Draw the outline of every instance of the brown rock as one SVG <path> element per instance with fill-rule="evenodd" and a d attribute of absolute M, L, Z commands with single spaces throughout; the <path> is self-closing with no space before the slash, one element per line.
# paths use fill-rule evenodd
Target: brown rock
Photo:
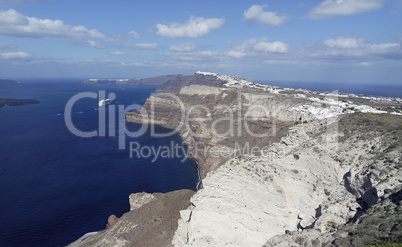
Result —
<path fill-rule="evenodd" d="M 106 226 L 107 229 L 109 229 L 113 227 L 117 222 L 119 219 L 118 217 L 114 215 L 110 215 L 108 219 L 108 224 Z"/>

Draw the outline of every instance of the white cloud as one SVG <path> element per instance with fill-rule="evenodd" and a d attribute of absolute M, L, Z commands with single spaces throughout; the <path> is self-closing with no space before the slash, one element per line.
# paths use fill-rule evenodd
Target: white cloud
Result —
<path fill-rule="evenodd" d="M 241 58 L 246 56 L 247 54 L 247 53 L 240 51 L 234 50 L 232 50 L 228 52 L 228 55 L 235 58 Z"/>
<path fill-rule="evenodd" d="M 160 24 L 158 23 L 156 26 L 158 35 L 165 36 L 172 38 L 185 38 L 183 37 L 192 38 L 196 38 L 204 36 L 210 33 L 212 30 L 221 28 L 225 22 L 225 18 L 212 18 L 206 19 L 202 17 L 196 18 L 191 17 L 186 23 L 172 23 L 168 25 Z"/>
<path fill-rule="evenodd" d="M 96 43 L 95 41 L 91 40 L 90 39 L 87 43 L 88 46 L 100 49 L 106 48 L 104 45 Z"/>
<path fill-rule="evenodd" d="M 12 52 L 0 53 L 0 57 L 4 59 L 17 59 L 28 58 L 32 56 L 32 55 L 25 52 L 19 51 L 17 52 Z"/>
<path fill-rule="evenodd" d="M 141 50 L 151 50 L 159 48 L 157 47 L 159 46 L 155 43 L 143 43 L 139 44 L 125 44 L 124 46 L 132 49 Z"/>
<path fill-rule="evenodd" d="M 102 33 L 95 29 L 90 30 L 83 26 L 72 26 L 64 24 L 64 22 L 60 20 L 43 19 L 39 19 L 34 17 L 29 17 L 25 16 L 13 9 L 10 9 L 6 11 L 0 11 L 0 34 L 12 36 L 23 37 L 34 37 L 53 36 L 57 36 L 81 38 L 106 39 L 106 35 L 102 34 Z"/>
<path fill-rule="evenodd" d="M 370 44 L 365 44 L 365 39 L 360 39 L 344 37 L 341 37 L 337 39 L 329 39 L 323 42 L 328 47 L 333 49 L 327 51 L 335 55 L 346 55 L 346 54 L 358 56 L 370 54 L 388 54 L 394 52 L 401 52 L 401 44 L 397 43 Z"/>
<path fill-rule="evenodd" d="M 188 43 L 184 43 L 179 46 L 171 46 L 170 45 L 169 50 L 176 51 L 187 52 L 192 51 L 196 49 L 197 45 L 196 43 L 186 42 Z"/>
<path fill-rule="evenodd" d="M 326 0 L 314 8 L 312 10 L 308 15 L 309 18 L 314 19 L 330 18 L 338 16 L 346 15 L 350 15 L 358 13 L 365 12 L 377 9 L 382 7 L 385 0 Z"/>
<path fill-rule="evenodd" d="M 131 36 L 132 36 L 136 39 L 139 39 L 140 37 L 140 36 L 137 32 L 133 31 L 131 31 L 127 34 Z"/>
<path fill-rule="evenodd" d="M 329 47 L 336 48 L 356 48 L 363 45 L 364 41 L 364 39 L 349 38 L 341 37 L 337 39 L 329 39 L 325 41 L 324 42 L 325 45 Z"/>
<path fill-rule="evenodd" d="M 237 46 L 232 50 L 227 53 L 228 56 L 236 58 L 241 58 L 247 56 L 254 45 L 257 41 L 256 39 L 251 39 L 244 41 L 244 42 Z"/>
<path fill-rule="evenodd" d="M 0 44 L 0 49 L 15 49 L 18 47 L 15 45 L 4 45 Z"/>
<path fill-rule="evenodd" d="M 252 22 L 257 22 L 263 25 L 268 26 L 278 26 L 282 24 L 289 19 L 285 16 L 279 16 L 274 12 L 264 12 L 264 8 L 265 6 L 258 5 L 254 5 L 249 8 L 249 9 L 245 11 L 243 15 L 246 20 Z"/>
<path fill-rule="evenodd" d="M 261 42 L 257 43 L 254 47 L 254 50 L 260 52 L 265 52 L 280 53 L 284 53 L 288 52 L 289 48 L 288 45 L 280 41 L 278 41 L 271 43 L 265 42 Z"/>
<path fill-rule="evenodd" d="M 324 46 L 317 45 L 309 47 L 303 51 L 306 57 L 316 58 L 330 60 L 352 60 L 361 59 L 363 63 L 371 60 L 378 60 L 378 58 L 387 59 L 402 59 L 402 45 L 398 43 L 367 44 L 366 44 L 364 39 L 360 39 L 348 37 L 343 37 L 336 39 L 329 39 L 323 42 Z"/>
<path fill-rule="evenodd" d="M 369 44 L 366 46 L 369 51 L 373 53 L 382 53 L 387 52 L 398 51 L 401 49 L 401 45 L 397 43 L 388 43 L 384 44 L 372 45 Z"/>
<path fill-rule="evenodd" d="M 122 55 L 125 55 L 125 53 L 120 51 L 113 51 L 108 54 L 119 56 Z"/>
<path fill-rule="evenodd" d="M 366 67 L 371 66 L 371 63 L 367 62 L 361 62 L 360 61 L 359 66 Z"/>

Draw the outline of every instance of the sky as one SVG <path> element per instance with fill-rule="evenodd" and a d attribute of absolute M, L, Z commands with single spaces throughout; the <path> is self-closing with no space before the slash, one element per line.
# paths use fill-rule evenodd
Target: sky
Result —
<path fill-rule="evenodd" d="M 402 0 L 248 0 L 237 1 L 229 0 L 200 1 L 190 0 L 151 0 L 143 1 L 121 0 L 68 0 L 0 0 L 0 78 L 141 78 L 171 74 L 192 74 L 198 70 L 232 75 L 254 80 L 364 83 L 379 84 L 402 84 Z"/>

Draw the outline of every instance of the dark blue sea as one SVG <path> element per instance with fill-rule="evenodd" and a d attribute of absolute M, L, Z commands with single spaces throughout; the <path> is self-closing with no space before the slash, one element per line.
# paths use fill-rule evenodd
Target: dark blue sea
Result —
<path fill-rule="evenodd" d="M 164 137 L 152 137 L 149 131 L 139 137 L 127 138 L 125 145 L 127 150 L 118 150 L 118 136 L 84 138 L 76 136 L 69 131 L 65 124 L 64 109 L 70 98 L 80 92 L 89 92 L 98 93 L 103 89 L 107 94 L 115 92 L 116 98 L 112 105 L 128 106 L 134 103 L 141 106 L 156 88 L 149 86 L 105 86 L 83 85 L 73 80 L 59 80 L 55 81 L 28 83 L 14 85 L 0 86 L 0 98 L 31 98 L 39 100 L 41 104 L 0 108 L 0 246 L 36 246 L 40 247 L 51 246 L 64 246 L 77 239 L 87 232 L 103 230 L 110 215 L 114 214 L 119 217 L 129 210 L 128 195 L 137 192 L 167 192 L 184 188 L 196 190 L 198 179 L 197 163 L 189 159 L 181 163 L 183 156 L 160 158 L 153 162 L 153 155 L 147 158 L 129 157 L 129 142 L 135 142 L 143 146 L 152 146 L 156 149 L 163 146 L 182 145 L 179 135 Z M 76 128 L 85 131 L 95 130 L 99 128 L 99 108 L 97 99 L 86 98 L 77 101 L 72 108 L 72 120 Z M 137 132 L 142 125 L 129 123 L 123 123 L 130 132 Z M 159 133 L 165 133 L 171 130 L 159 127 L 155 130 Z M 108 129 L 110 112 L 106 112 Z M 115 118 L 115 130 L 120 125 Z"/>

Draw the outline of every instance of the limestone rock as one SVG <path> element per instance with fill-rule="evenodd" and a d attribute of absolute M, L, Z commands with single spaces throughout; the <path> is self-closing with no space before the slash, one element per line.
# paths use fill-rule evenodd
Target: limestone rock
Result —
<path fill-rule="evenodd" d="M 130 207 L 130 211 L 137 209 L 148 203 L 154 199 L 156 197 L 152 194 L 144 192 L 143 192 L 141 193 L 134 193 L 130 194 L 129 199 Z"/>

